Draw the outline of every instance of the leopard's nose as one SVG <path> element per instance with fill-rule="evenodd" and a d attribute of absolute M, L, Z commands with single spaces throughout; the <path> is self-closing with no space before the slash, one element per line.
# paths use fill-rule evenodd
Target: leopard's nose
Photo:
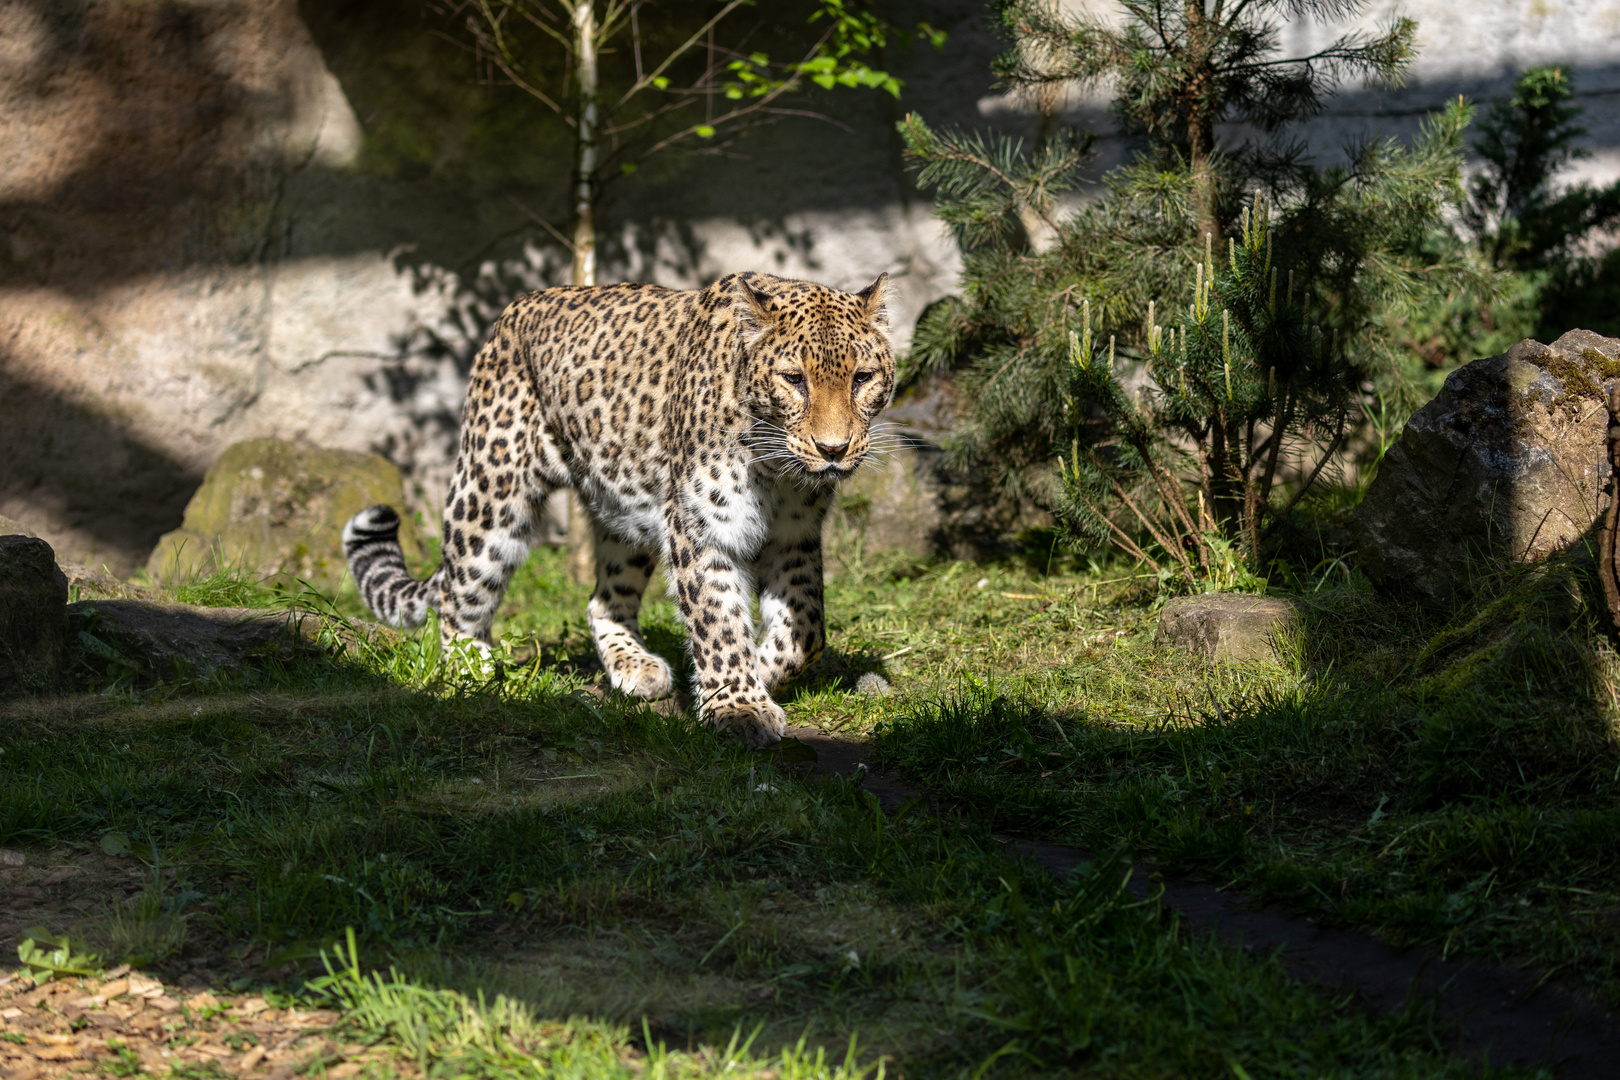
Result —
<path fill-rule="evenodd" d="M 814 440 L 816 448 L 829 460 L 836 461 L 840 459 L 847 450 L 851 442 L 847 438 L 840 442 L 825 442 L 819 439 Z"/>

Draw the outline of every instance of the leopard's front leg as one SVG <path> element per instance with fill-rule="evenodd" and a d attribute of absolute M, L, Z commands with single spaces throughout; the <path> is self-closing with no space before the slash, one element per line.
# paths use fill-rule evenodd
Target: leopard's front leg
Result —
<path fill-rule="evenodd" d="M 831 499 L 830 490 L 819 487 L 788 493 L 779 507 L 769 541 L 754 562 L 753 575 L 760 603 L 761 629 L 757 652 L 760 675 L 768 688 L 775 689 L 791 681 L 818 659 L 825 648 L 822 543 L 822 522 Z"/>
<path fill-rule="evenodd" d="M 689 631 L 689 645 L 695 668 L 694 687 L 701 716 L 716 728 L 737 735 L 749 749 L 776 745 L 786 730 L 786 714 L 772 698 L 757 663 L 749 605 L 747 576 L 739 562 L 708 538 L 701 524 L 688 519 L 685 511 L 676 508 L 669 513 L 669 566 L 675 582 L 681 613 Z"/>

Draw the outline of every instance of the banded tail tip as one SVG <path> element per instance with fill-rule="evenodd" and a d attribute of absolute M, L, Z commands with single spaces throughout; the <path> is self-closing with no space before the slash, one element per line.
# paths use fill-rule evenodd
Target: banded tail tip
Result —
<path fill-rule="evenodd" d="M 396 511 L 389 506 L 379 504 L 367 508 L 354 515 L 345 525 L 342 536 L 345 553 L 351 553 L 357 548 L 371 543 L 397 541 L 400 519 Z"/>

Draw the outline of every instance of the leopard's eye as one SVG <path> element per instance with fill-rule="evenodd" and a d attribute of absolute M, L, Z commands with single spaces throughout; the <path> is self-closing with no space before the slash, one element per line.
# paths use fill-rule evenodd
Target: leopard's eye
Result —
<path fill-rule="evenodd" d="M 804 375 L 799 372 L 781 372 L 781 377 L 791 385 L 797 388 L 802 388 L 804 385 Z"/>
<path fill-rule="evenodd" d="M 874 377 L 876 373 L 872 371 L 857 371 L 854 375 L 853 382 L 856 387 L 862 386 L 868 382 Z"/>

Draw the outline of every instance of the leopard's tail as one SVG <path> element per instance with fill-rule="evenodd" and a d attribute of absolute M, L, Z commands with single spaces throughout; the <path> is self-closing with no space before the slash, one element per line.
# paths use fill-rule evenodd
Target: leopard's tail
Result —
<path fill-rule="evenodd" d="M 442 565 L 425 581 L 414 580 L 409 573 L 398 537 L 400 519 L 395 510 L 385 505 L 376 505 L 361 511 L 348 521 L 343 532 L 343 543 L 351 573 L 368 608 L 382 621 L 392 626 L 406 628 L 419 626 L 425 621 L 428 611 L 439 607 L 439 584 L 443 569 Z"/>

